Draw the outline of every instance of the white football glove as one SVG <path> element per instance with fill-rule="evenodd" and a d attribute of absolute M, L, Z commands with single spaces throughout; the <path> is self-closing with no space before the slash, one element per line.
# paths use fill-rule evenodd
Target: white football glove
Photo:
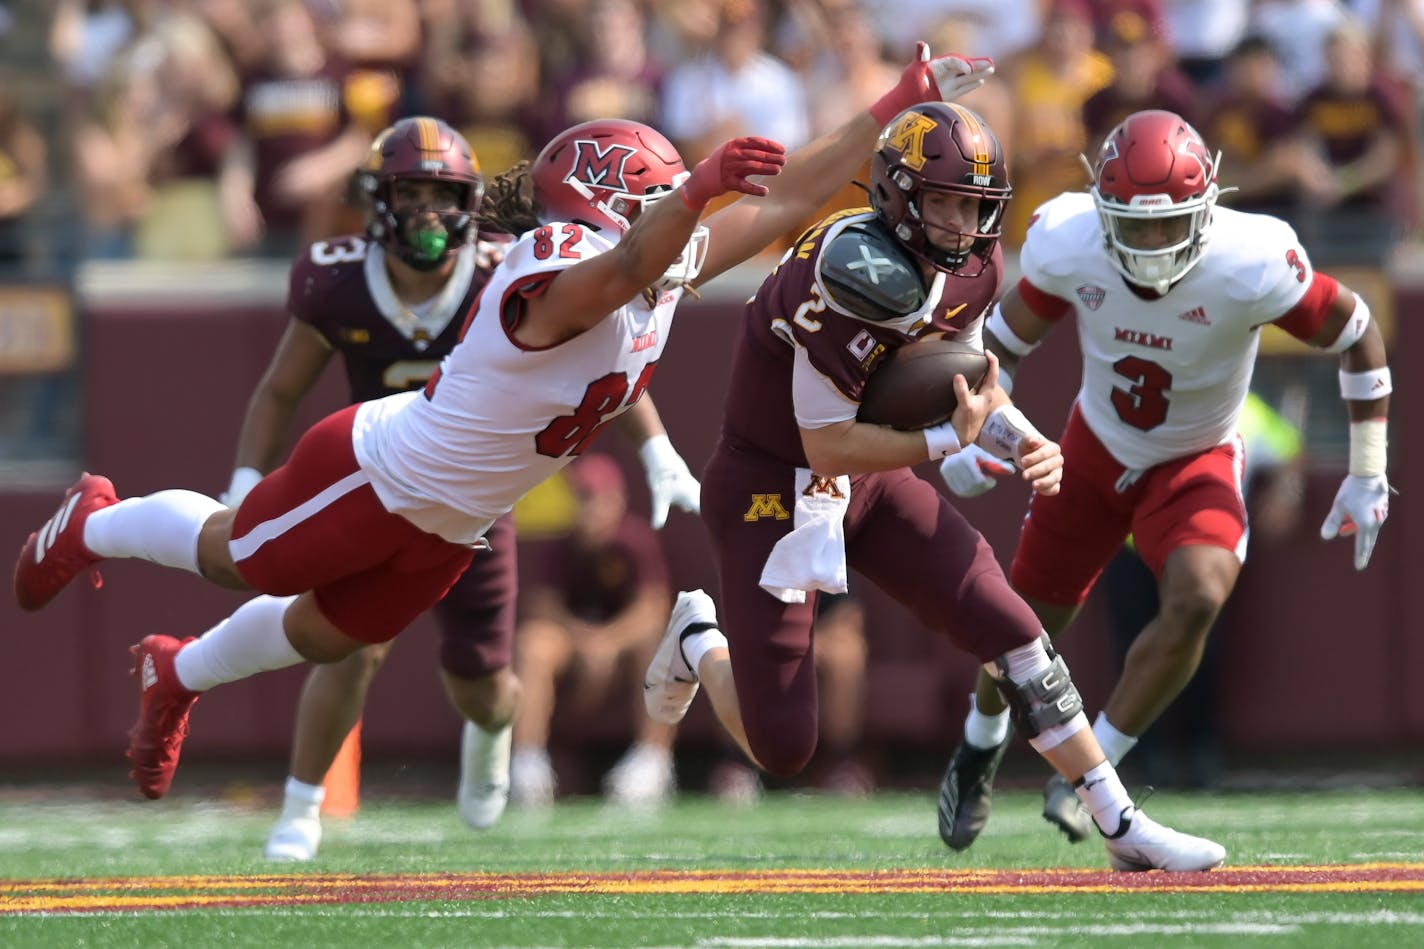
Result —
<path fill-rule="evenodd" d="M 929 63 L 931 72 L 943 101 L 951 102 L 981 86 L 995 71 L 993 59 L 986 57 L 965 57 L 955 54 L 933 59 L 929 59 L 929 50 L 926 45 L 921 53 L 922 60 Z"/>
<path fill-rule="evenodd" d="M 1354 565 L 1356 570 L 1364 570 L 1368 564 L 1380 530 L 1388 515 L 1389 497 L 1392 491 L 1384 474 L 1370 476 L 1347 475 L 1335 497 L 1330 511 L 1321 527 L 1321 537 L 1326 540 L 1354 534 L 1355 550 Z"/>
<path fill-rule="evenodd" d="M 961 450 L 945 458 L 940 467 L 941 476 L 951 491 L 960 498 L 972 498 L 984 494 L 996 486 L 998 477 L 1012 475 L 1016 470 L 1012 464 L 995 457 L 976 444 L 972 443 Z"/>
<path fill-rule="evenodd" d="M 686 463 L 673 447 L 666 434 L 650 437 L 639 447 L 638 454 L 645 468 L 650 492 L 652 509 L 651 524 L 654 529 L 661 529 L 665 524 L 671 505 L 693 514 L 700 512 L 700 483 L 691 473 Z"/>
<path fill-rule="evenodd" d="M 236 509 L 251 490 L 263 479 L 264 475 L 258 470 L 248 467 L 239 467 L 233 472 L 229 488 L 218 497 L 219 502 L 231 509 Z"/>

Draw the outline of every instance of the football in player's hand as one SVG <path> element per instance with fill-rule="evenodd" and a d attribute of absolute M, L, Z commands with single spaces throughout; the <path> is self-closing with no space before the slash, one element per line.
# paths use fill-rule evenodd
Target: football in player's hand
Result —
<path fill-rule="evenodd" d="M 868 379 L 857 418 L 862 422 L 885 425 L 902 430 L 914 430 L 936 425 L 949 419 L 958 404 L 953 384 L 954 375 L 963 374 L 971 390 L 977 391 L 988 371 L 988 359 L 981 350 L 964 342 L 933 337 L 914 342 L 889 352 Z"/>

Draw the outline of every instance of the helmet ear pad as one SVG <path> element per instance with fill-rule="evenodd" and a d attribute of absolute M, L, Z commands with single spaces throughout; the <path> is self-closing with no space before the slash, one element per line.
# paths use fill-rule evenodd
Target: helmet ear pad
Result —
<path fill-rule="evenodd" d="M 445 122 L 431 117 L 420 116 L 402 119 L 377 135 L 358 174 L 358 185 L 366 198 L 366 235 L 404 262 L 422 271 L 435 269 L 476 238 L 477 228 L 476 217 L 484 197 L 484 180 L 472 150 L 465 138 Z M 456 185 L 459 193 L 453 209 L 433 209 L 444 231 L 443 235 L 410 231 L 407 216 L 410 212 L 396 209 L 395 185 L 402 180 L 447 182 Z"/>
<path fill-rule="evenodd" d="M 988 262 L 1001 235 L 1006 204 L 1012 194 L 1004 151 L 992 129 L 974 112 L 954 103 L 934 102 L 913 106 L 892 119 L 884 128 L 871 158 L 871 204 L 885 227 L 908 252 L 937 269 L 966 276 L 965 266 L 973 257 Z M 933 191 L 977 198 L 979 203 L 978 224 L 972 232 L 960 232 L 960 236 L 973 238 L 968 246 L 946 248 L 935 244 L 923 215 L 924 198 Z"/>

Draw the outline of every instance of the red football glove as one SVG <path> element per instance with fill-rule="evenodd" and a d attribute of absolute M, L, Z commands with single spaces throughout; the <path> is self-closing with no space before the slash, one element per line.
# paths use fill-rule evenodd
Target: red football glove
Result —
<path fill-rule="evenodd" d="M 985 57 L 966 57 L 953 54 L 932 59 L 927 43 L 919 42 L 916 49 L 916 59 L 905 68 L 897 85 L 878 100 L 870 109 L 871 114 L 882 127 L 903 110 L 923 102 L 952 101 L 983 84 L 994 71 L 993 59 Z"/>
<path fill-rule="evenodd" d="M 689 209 L 701 211 L 712 198 L 733 191 L 763 197 L 769 190 L 766 186 L 747 180 L 754 175 L 777 175 L 786 161 L 784 146 L 778 143 L 764 138 L 749 136 L 729 140 L 721 145 L 698 164 L 680 190 L 683 202 Z"/>

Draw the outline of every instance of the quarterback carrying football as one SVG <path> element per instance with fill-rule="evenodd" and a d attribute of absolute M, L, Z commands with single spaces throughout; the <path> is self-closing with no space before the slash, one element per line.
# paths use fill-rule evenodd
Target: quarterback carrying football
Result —
<path fill-rule="evenodd" d="M 976 440 L 1022 468 L 1025 479 L 1044 497 L 1058 492 L 1063 460 L 1058 445 L 1041 435 L 998 387 L 993 356 L 977 393 L 960 373 L 953 378 L 957 403 L 949 420 L 915 431 L 858 421 L 866 385 L 884 355 L 930 334 L 978 344 L 985 313 L 1004 279 L 999 238 L 1010 190 L 1002 145 L 981 117 L 956 103 L 919 104 L 887 117 L 871 160 L 870 209 L 837 213 L 811 228 L 793 245 L 747 305 L 718 446 L 703 473 L 702 514 L 712 536 L 720 570 L 721 623 L 711 597 L 701 590 L 681 594 L 644 683 L 649 714 L 669 722 L 682 718 L 702 683 L 723 726 L 753 762 L 779 777 L 798 773 L 812 756 L 819 735 L 812 619 L 820 592 L 842 592 L 848 564 L 982 664 L 1011 705 L 1032 746 L 1077 787 L 1103 834 L 1114 870 L 1206 870 L 1224 862 L 1221 845 L 1159 825 L 1138 810 L 1095 739 L 1064 661 L 1052 651 L 1032 610 L 1012 591 L 987 542 L 935 487 L 910 471 L 913 464 L 952 455 Z"/>

